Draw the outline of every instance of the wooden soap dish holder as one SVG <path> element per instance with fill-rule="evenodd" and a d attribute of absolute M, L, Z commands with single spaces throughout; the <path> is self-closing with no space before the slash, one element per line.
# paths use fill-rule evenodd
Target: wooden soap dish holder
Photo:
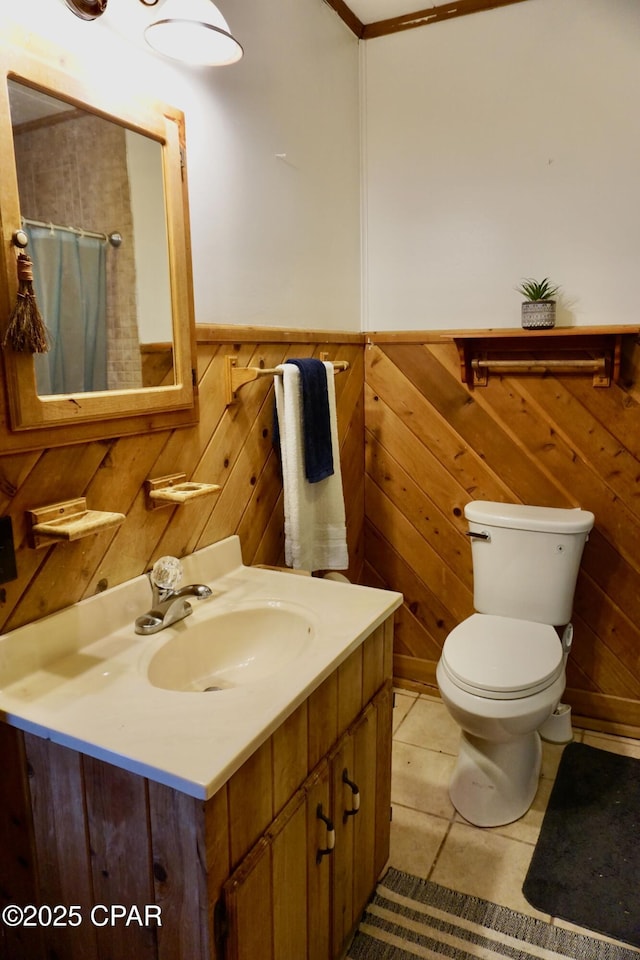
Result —
<path fill-rule="evenodd" d="M 159 478 L 146 480 L 144 485 L 147 509 L 152 510 L 164 507 L 180 505 L 191 502 L 202 497 L 217 493 L 222 489 L 220 485 L 216 484 L 193 481 L 188 481 L 185 474 L 174 474 Z"/>
<path fill-rule="evenodd" d="M 48 547 L 55 543 L 74 541 L 120 525 L 125 519 L 125 514 L 87 509 L 86 498 L 82 497 L 27 511 L 26 515 L 29 534 L 29 543 L 32 548 Z"/>

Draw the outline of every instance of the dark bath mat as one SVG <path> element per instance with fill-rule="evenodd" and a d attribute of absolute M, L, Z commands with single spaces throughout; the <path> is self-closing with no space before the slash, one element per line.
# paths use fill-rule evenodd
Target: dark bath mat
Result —
<path fill-rule="evenodd" d="M 640 761 L 582 744 L 572 743 L 565 748 L 544 818 L 542 828 L 523 887 L 523 893 L 530 904 L 540 911 L 633 945 L 640 947 Z"/>

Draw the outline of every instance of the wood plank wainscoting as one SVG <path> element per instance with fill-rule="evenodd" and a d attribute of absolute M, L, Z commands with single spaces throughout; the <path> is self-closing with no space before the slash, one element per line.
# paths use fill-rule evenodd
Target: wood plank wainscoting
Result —
<path fill-rule="evenodd" d="M 0 586 L 0 632 L 7 631 L 146 571 L 160 555 L 182 556 L 234 533 L 240 534 L 245 563 L 281 564 L 283 549 L 283 508 L 279 462 L 272 446 L 272 383 L 268 377 L 243 387 L 238 404 L 225 407 L 225 355 L 236 355 L 238 364 L 275 366 L 288 357 L 315 356 L 326 350 L 330 359 L 348 360 L 350 368 L 336 377 L 337 408 L 351 567 L 346 575 L 357 581 L 361 571 L 364 507 L 363 356 L 362 335 L 197 326 L 200 421 L 197 426 L 50 448 L 44 446 L 31 452 L 2 455 L 2 431 L 0 435 L 0 515 L 11 515 L 16 546 L 18 579 Z M 42 551 L 28 548 L 24 512 L 36 506 L 68 500 L 83 495 L 92 508 L 125 513 L 126 521 L 118 528 L 75 543 L 56 545 Z M 179 470 L 194 480 L 223 484 L 220 494 L 181 506 L 152 511 L 146 510 L 144 480 L 168 475 Z"/>
<path fill-rule="evenodd" d="M 597 522 L 585 549 L 575 600 L 575 638 L 568 664 L 568 690 L 563 698 L 587 724 L 602 729 L 640 729 L 640 348 L 635 337 L 625 337 L 621 381 L 603 389 L 593 388 L 591 375 L 491 375 L 487 386 L 471 389 L 461 382 L 459 359 L 451 336 L 421 333 L 372 335 L 365 350 L 366 504 L 364 581 L 372 585 L 386 585 L 404 593 L 405 603 L 396 616 L 394 675 L 404 683 L 435 685 L 435 668 L 444 639 L 453 626 L 472 612 L 472 569 L 462 508 L 471 499 L 503 500 L 561 507 L 579 506 L 593 511 Z"/>
<path fill-rule="evenodd" d="M 225 407 L 225 356 L 233 353 L 240 365 L 274 366 L 289 356 L 328 354 L 351 365 L 335 379 L 352 580 L 402 591 L 406 601 L 395 617 L 394 668 L 396 683 L 435 690 L 435 668 L 444 638 L 454 625 L 472 612 L 472 575 L 463 511 L 468 500 L 482 498 L 561 506 L 580 505 L 595 512 L 596 526 L 586 547 L 575 600 L 575 639 L 568 667 L 569 688 L 565 696 L 583 725 L 640 737 L 640 348 L 635 337 L 626 337 L 621 380 L 604 389 L 594 388 L 592 375 L 491 375 L 487 386 L 472 389 L 460 380 L 460 361 L 452 334 L 363 335 L 198 327 L 199 425 L 17 453 L 7 452 L 0 421 L 0 515 L 11 515 L 17 548 L 18 579 L 0 586 L 0 633 L 144 572 L 162 554 L 182 555 L 238 532 L 246 563 L 282 563 L 283 517 L 280 473 L 272 445 L 272 385 L 266 377 L 243 387 L 238 404 Z M 29 794 L 40 806 L 42 831 L 48 831 L 56 790 L 78 785 L 77 757 L 58 780 L 41 763 L 39 781 L 33 760 L 46 743 L 30 736 L 32 781 L 27 788 L 22 736 L 0 723 L 0 807 L 0 842 L 13 865 L 11 899 L 38 903 L 29 837 Z M 113 767 L 110 786 L 98 779 L 93 760 L 85 758 L 82 787 L 112 804 L 161 818 L 166 829 L 166 855 L 188 881 L 172 887 L 173 872 L 152 874 L 148 852 L 132 837 L 136 882 L 171 887 L 175 909 L 198 912 L 193 898 L 181 904 L 182 891 L 206 884 L 199 857 L 185 862 L 181 845 L 203 843 L 184 817 L 203 808 L 186 796 L 169 799 L 165 788 L 141 783 L 132 794 L 131 776 Z M 124 524 L 87 539 L 34 551 L 27 544 L 25 510 L 84 495 L 92 508 L 125 513 Z M 221 483 L 219 495 L 164 510 L 146 510 L 144 480 L 178 471 L 191 479 Z M 40 865 L 52 884 L 67 882 L 70 848 L 62 841 L 76 822 L 70 814 L 60 820 L 61 856 Z M 120 855 L 129 834 L 105 834 L 100 839 Z M 146 941 L 139 956 L 154 955 Z M 200 928 L 185 919 L 191 937 Z M 123 904 L 129 895 L 118 887 Z M 93 936 L 85 923 L 82 936 Z"/>
<path fill-rule="evenodd" d="M 581 505 L 596 514 L 596 526 L 586 547 L 575 602 L 575 640 L 569 663 L 568 699 L 577 714 L 604 730 L 608 724 L 640 726 L 640 351 L 634 337 L 625 337 L 622 379 L 608 388 L 594 389 L 591 375 L 491 375 L 487 386 L 470 390 L 460 379 L 460 366 L 452 334 L 342 334 L 198 325 L 198 373 L 201 418 L 197 426 L 2 455 L 0 429 L 0 515 L 11 514 L 17 548 L 18 580 L 0 586 L 0 631 L 6 631 L 139 574 L 162 554 L 182 555 L 235 532 L 240 534 L 245 563 L 282 563 L 283 519 L 280 474 L 271 444 L 272 394 L 266 377 L 243 387 L 238 405 L 224 407 L 224 357 L 234 353 L 240 365 L 276 365 L 288 356 L 318 355 L 322 351 L 351 365 L 335 379 L 351 563 L 350 579 L 403 591 L 406 602 L 397 615 L 394 673 L 400 682 L 435 685 L 435 667 L 446 632 L 472 611 L 470 548 L 464 533 L 463 507 L 470 499 L 501 499 L 559 506 Z M 25 510 L 83 495 L 92 508 L 125 513 L 121 527 L 84 540 L 37 551 L 26 546 Z M 220 495 L 175 508 L 151 511 L 145 509 L 144 479 L 174 473 L 178 469 L 192 479 L 224 484 Z"/>

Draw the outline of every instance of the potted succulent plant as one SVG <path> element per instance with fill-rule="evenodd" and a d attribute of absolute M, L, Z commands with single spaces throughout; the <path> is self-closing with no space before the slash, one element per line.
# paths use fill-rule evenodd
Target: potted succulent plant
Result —
<path fill-rule="evenodd" d="M 560 288 L 552 283 L 547 277 L 540 281 L 529 278 L 525 278 L 517 289 L 525 298 L 522 307 L 521 319 L 522 327 L 528 329 L 551 328 L 555 326 L 556 303 L 554 298 Z"/>

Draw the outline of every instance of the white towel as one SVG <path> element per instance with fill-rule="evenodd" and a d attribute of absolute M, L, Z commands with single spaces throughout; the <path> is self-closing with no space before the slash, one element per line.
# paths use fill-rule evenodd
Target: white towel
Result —
<path fill-rule="evenodd" d="M 339 453 L 333 364 L 326 362 L 327 380 L 334 467 L 333 475 L 312 485 L 305 477 L 301 388 L 299 369 L 291 363 L 278 366 L 281 375 L 274 378 L 280 441 L 284 495 L 285 528 L 285 563 L 294 569 L 319 570 L 346 570 L 349 564 L 346 536 L 346 522 Z"/>

